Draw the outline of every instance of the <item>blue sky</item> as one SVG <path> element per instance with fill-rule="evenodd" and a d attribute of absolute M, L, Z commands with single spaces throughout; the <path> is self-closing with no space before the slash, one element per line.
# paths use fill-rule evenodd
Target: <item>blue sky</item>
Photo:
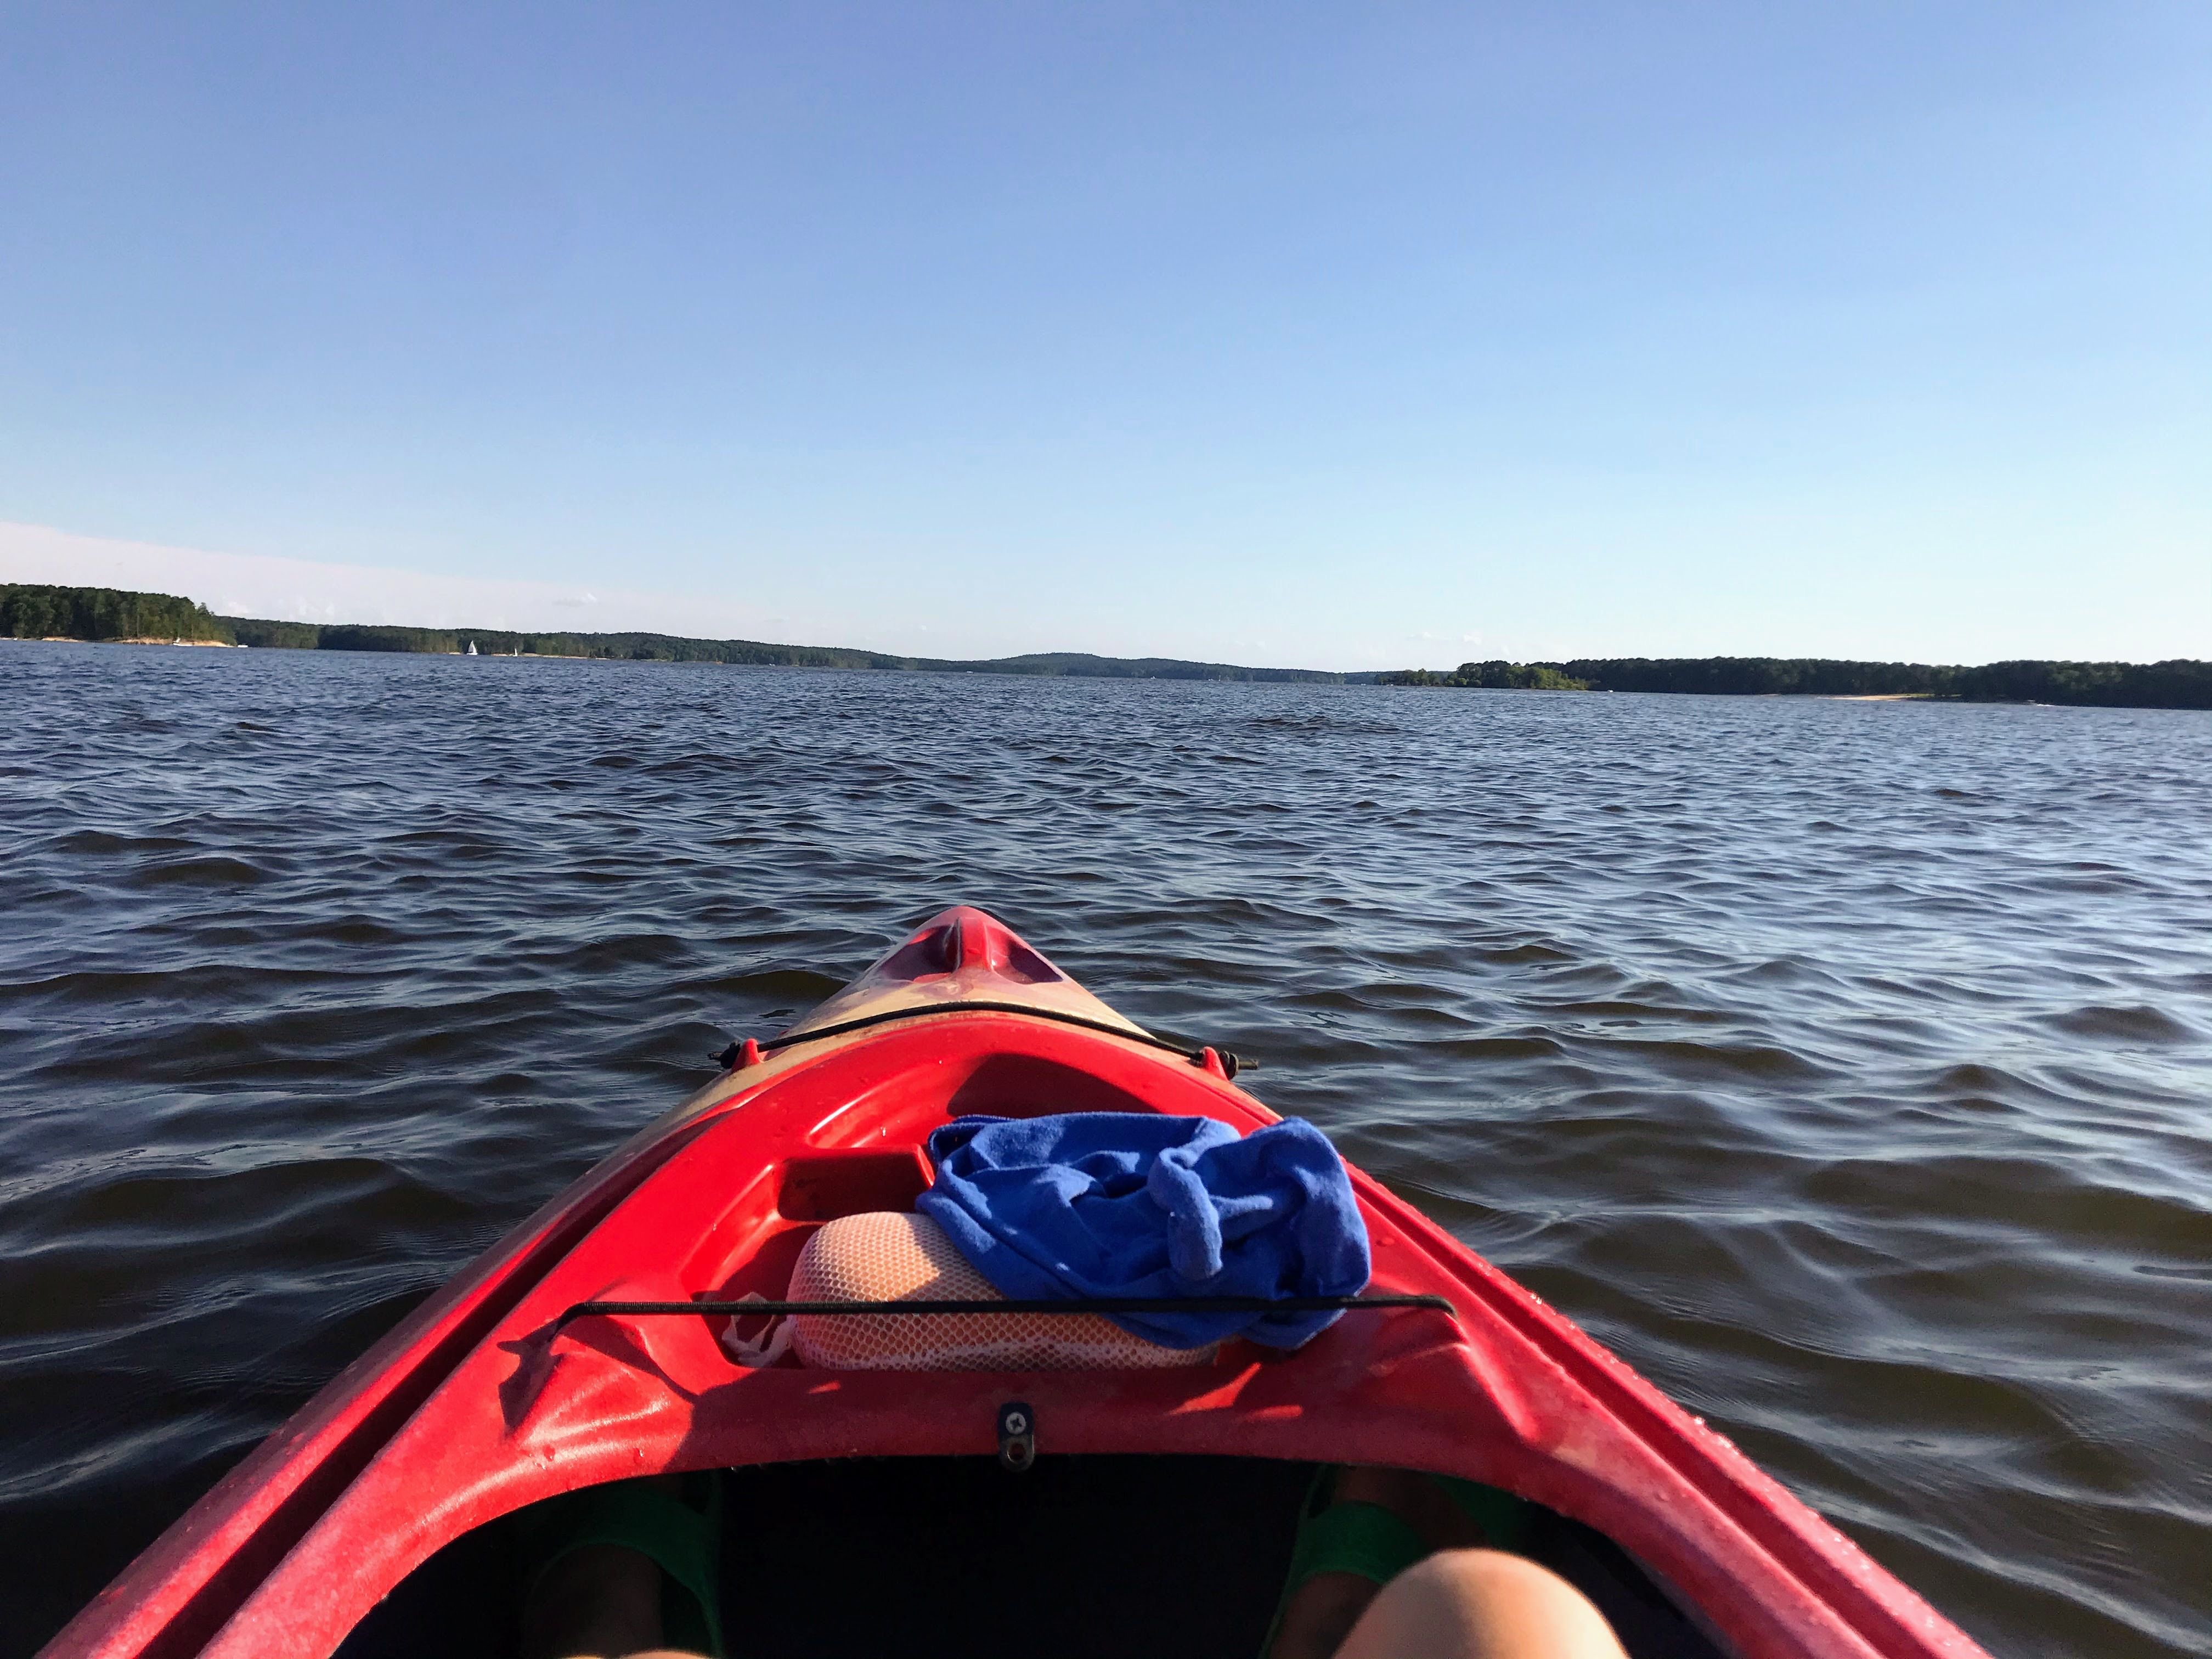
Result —
<path fill-rule="evenodd" d="M 2212 654 L 2212 7 L 2171 6 L 968 5 L 9 8 L 0 26 L 0 516 L 1 574 L 50 576 L 68 550 L 127 542 L 199 598 L 316 615 L 374 591 L 385 620 L 465 621 L 507 583 L 515 615 L 564 593 L 570 625 L 673 627 L 957 655 L 1065 647 L 1351 668 L 1589 654 L 1791 653 L 1940 659 Z"/>

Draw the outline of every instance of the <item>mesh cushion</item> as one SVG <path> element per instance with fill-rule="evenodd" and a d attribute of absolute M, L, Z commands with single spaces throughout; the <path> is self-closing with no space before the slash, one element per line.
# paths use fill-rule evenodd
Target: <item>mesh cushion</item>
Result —
<path fill-rule="evenodd" d="M 793 1316 L 792 1346 L 803 1364 L 824 1368 L 902 1370 L 1096 1370 L 1164 1367 L 1210 1363 L 1217 1345 L 1184 1351 L 1161 1346 L 1129 1334 L 1099 1315 Z M 794 1266 L 787 1297 L 794 1301 L 1001 1300 L 1001 1294 L 963 1257 L 935 1222 L 915 1212 L 866 1212 L 828 1221 L 809 1237 Z"/>

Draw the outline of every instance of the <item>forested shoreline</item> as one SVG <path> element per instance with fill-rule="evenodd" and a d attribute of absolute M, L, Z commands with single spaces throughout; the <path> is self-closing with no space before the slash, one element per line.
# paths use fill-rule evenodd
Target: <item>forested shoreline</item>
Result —
<path fill-rule="evenodd" d="M 237 642 L 225 619 L 213 617 L 204 605 L 179 596 L 110 589 L 32 584 L 0 584 L 0 636 L 23 639 L 56 638 L 91 641 L 175 641 L 231 644 Z"/>
<path fill-rule="evenodd" d="M 2154 664 L 2020 659 L 1969 666 L 1823 659 L 1749 658 L 1573 659 L 1545 663 L 1469 662 L 1446 674 L 1415 670 L 1376 677 L 1378 683 L 1395 685 L 1719 695 L 1911 697 L 1952 701 L 2033 702 L 2089 706 L 2212 708 L 2212 662 L 2178 659 Z"/>
<path fill-rule="evenodd" d="M 902 659 L 859 650 L 693 639 L 647 633 L 592 634 L 537 632 L 483 629 L 432 629 L 386 625 L 307 623 L 242 617 L 225 617 L 240 644 L 256 648 L 327 650 L 419 654 L 464 654 L 472 647 L 478 654 L 738 664 L 753 665 L 883 669 L 903 666 Z"/>
<path fill-rule="evenodd" d="M 0 583 L 0 638 L 216 642 L 260 648 L 522 656 L 1048 677 L 1164 678 L 1510 690 L 1759 696 L 1905 696 L 1954 701 L 2037 702 L 2088 706 L 2212 708 L 2212 662 L 2182 659 L 2152 664 L 2020 659 L 1972 666 L 1762 657 L 1589 659 L 1540 663 L 1467 662 L 1452 671 L 1345 674 L 1158 659 L 1123 659 L 1053 652 L 978 661 L 908 657 L 855 649 L 698 639 L 645 632 L 605 634 L 309 623 L 220 616 L 185 597 L 110 589 Z"/>
<path fill-rule="evenodd" d="M 1041 653 L 982 661 L 911 657 L 855 649 L 673 636 L 649 632 L 541 632 L 475 628 L 435 629 L 379 624 L 324 624 L 216 615 L 186 598 L 100 588 L 0 583 L 0 637 L 101 641 L 185 640 L 271 649 L 334 650 L 428 654 L 517 655 L 619 661 L 707 662 L 743 665 L 979 673 L 1039 678 L 1071 677 L 1343 684 L 1346 676 L 1321 671 L 1266 668 L 1159 658 L 1119 659 L 1076 653 Z"/>
<path fill-rule="evenodd" d="M 542 633 L 482 629 L 431 629 L 381 625 L 313 624 L 227 617 L 239 643 L 258 647 L 437 653 L 477 653 L 636 661 L 704 662 L 744 665 L 975 673 L 1036 677 L 1127 678 L 1341 683 L 1344 676 L 1316 671 L 1260 668 L 1168 659 L 1115 659 L 1078 653 L 1040 653 L 981 661 L 909 657 L 848 648 L 795 646 L 744 641 L 697 639 L 651 633 Z"/>

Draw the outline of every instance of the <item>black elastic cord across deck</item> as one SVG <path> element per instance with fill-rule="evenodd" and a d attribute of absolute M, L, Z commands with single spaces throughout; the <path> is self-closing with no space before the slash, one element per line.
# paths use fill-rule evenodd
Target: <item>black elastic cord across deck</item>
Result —
<path fill-rule="evenodd" d="M 901 1020 L 958 1012 L 982 1012 L 1016 1014 L 1076 1026 L 1103 1034 L 1138 1042 L 1181 1056 L 1194 1065 L 1203 1064 L 1203 1049 L 1186 1050 L 1176 1042 L 1133 1027 L 1069 1012 L 1022 1003 L 979 1000 L 939 1002 L 890 1010 L 760 1042 L 758 1048 L 764 1053 L 827 1039 Z M 1232 1079 L 1240 1069 L 1251 1069 L 1251 1062 L 1242 1061 L 1228 1049 L 1215 1048 L 1224 1069 Z M 727 1066 L 734 1064 L 738 1045 L 733 1044 L 716 1058 Z"/>
<path fill-rule="evenodd" d="M 572 1305 L 554 1322 L 556 1328 L 589 1315 L 736 1316 L 794 1315 L 810 1316 L 1081 1314 L 1171 1315 L 1206 1311 L 1264 1314 L 1423 1308 L 1455 1315 L 1452 1304 L 1435 1294 L 1374 1296 L 1037 1298 L 990 1301 L 952 1300 L 830 1302 L 701 1300 L 696 1301 L 590 1301 Z"/>

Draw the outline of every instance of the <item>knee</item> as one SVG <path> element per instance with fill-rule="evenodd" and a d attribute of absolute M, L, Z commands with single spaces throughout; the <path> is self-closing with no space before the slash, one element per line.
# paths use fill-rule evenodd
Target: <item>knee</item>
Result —
<path fill-rule="evenodd" d="M 1339 1650 L 1339 1659 L 1622 1659 L 1623 1650 L 1601 1614 L 1581 1593 L 1558 1575 L 1523 1558 L 1483 1548 L 1440 1551 L 1402 1572 L 1381 1591 Z"/>
<path fill-rule="evenodd" d="M 1400 1576 L 1400 1581 L 1425 1595 L 1458 1601 L 1540 1600 L 1566 1596 L 1581 1601 L 1580 1593 L 1557 1574 L 1526 1557 L 1487 1548 L 1443 1550 L 1430 1555 Z"/>

